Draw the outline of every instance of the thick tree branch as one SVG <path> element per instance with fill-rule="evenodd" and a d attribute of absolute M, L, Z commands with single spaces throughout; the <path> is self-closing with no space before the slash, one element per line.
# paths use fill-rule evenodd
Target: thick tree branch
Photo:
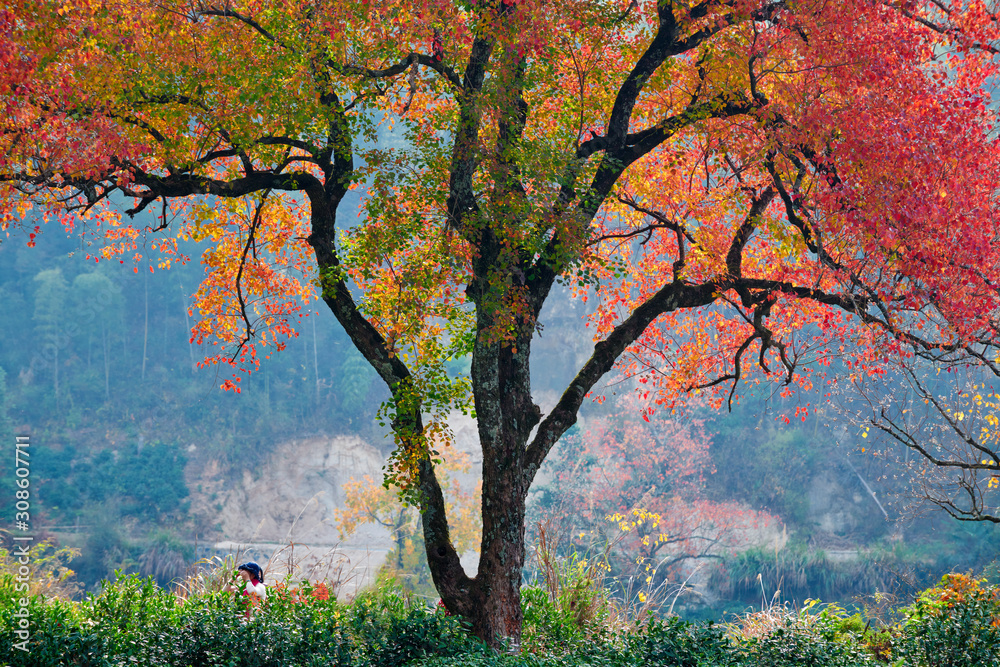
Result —
<path fill-rule="evenodd" d="M 756 104 L 742 96 L 722 94 L 708 101 L 691 105 L 679 114 L 666 119 L 654 126 L 628 136 L 616 150 L 609 142 L 587 193 L 581 200 L 580 207 L 587 219 L 591 219 L 599 209 L 625 170 L 632 164 L 672 137 L 685 127 L 709 118 L 725 118 L 752 113 Z"/>
<path fill-rule="evenodd" d="M 193 174 L 157 175 L 135 172 L 133 182 L 148 190 L 140 195 L 140 205 L 147 200 L 154 200 L 160 197 L 186 197 L 194 195 L 211 195 L 229 198 L 241 197 L 264 190 L 295 191 L 305 190 L 320 183 L 315 176 L 306 172 L 294 172 L 282 174 L 275 174 L 268 172 L 255 172 L 242 178 L 226 181 Z M 127 214 L 133 215 L 146 206 L 140 206 L 126 211 Z"/>
<path fill-rule="evenodd" d="M 194 10 L 193 14 L 196 19 L 203 16 L 212 17 L 233 18 L 247 26 L 267 40 L 293 53 L 298 52 L 290 43 L 276 36 L 265 28 L 256 20 L 251 16 L 247 14 L 241 13 L 231 8 L 227 2 L 225 7 L 217 7 L 210 5 L 201 4 Z"/>
<path fill-rule="evenodd" d="M 401 74 L 409 67 L 414 64 L 418 64 L 433 70 L 446 79 L 456 90 L 460 91 L 464 88 L 462 79 L 455 70 L 429 55 L 415 52 L 411 52 L 400 62 L 378 70 L 347 64 L 341 65 L 330 62 L 330 67 L 341 74 L 350 74 L 359 75 L 365 78 L 372 79 L 390 78 Z"/>
<path fill-rule="evenodd" d="M 744 221 L 735 233 L 726 257 L 726 266 L 730 276 L 737 279 L 742 277 L 742 259 L 743 251 L 751 236 L 756 229 L 762 215 L 773 199 L 775 194 L 774 189 L 769 186 L 763 190 L 760 194 L 753 197 L 750 210 Z"/>
<path fill-rule="evenodd" d="M 578 411 L 587 394 L 604 375 L 611 370 L 615 362 L 628 346 L 635 342 L 652 322 L 661 314 L 681 309 L 708 305 L 715 300 L 719 285 L 711 282 L 694 286 L 675 281 L 667 284 L 643 303 L 634 309 L 629 317 L 613 329 L 606 339 L 596 344 L 592 355 L 570 383 L 555 407 L 540 424 L 537 433 L 526 451 L 524 472 L 528 486 L 548 452 L 561 435 L 576 422 Z"/>
<path fill-rule="evenodd" d="M 480 107 L 480 94 L 485 78 L 486 69 L 497 39 L 492 36 L 479 36 L 474 40 L 463 80 L 462 93 L 459 98 L 459 121 L 453 144 L 450 168 L 449 191 L 446 206 L 449 223 L 456 229 L 462 230 L 467 216 L 475 214 L 479 209 L 473 189 L 473 180 L 478 161 L 478 143 L 482 111 Z"/>

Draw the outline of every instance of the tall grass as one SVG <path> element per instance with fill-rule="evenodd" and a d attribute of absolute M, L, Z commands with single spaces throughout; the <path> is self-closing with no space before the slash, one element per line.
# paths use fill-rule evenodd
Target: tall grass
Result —
<path fill-rule="evenodd" d="M 781 599 L 802 601 L 809 599 L 844 600 L 866 592 L 891 590 L 896 584 L 899 558 L 891 552 L 859 553 L 857 560 L 831 561 L 825 552 L 807 550 L 803 545 L 777 550 L 761 548 L 747 550 L 726 558 L 710 577 L 710 586 L 723 597 L 754 603 L 761 596 L 760 581 L 772 582 L 780 592 Z"/>

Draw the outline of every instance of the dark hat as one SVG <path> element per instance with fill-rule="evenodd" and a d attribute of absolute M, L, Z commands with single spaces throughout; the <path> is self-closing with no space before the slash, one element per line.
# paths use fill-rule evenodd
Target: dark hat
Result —
<path fill-rule="evenodd" d="M 253 578 L 263 582 L 263 572 L 260 566 L 255 561 L 249 561 L 238 566 L 238 570 L 246 570 L 251 576 Z"/>

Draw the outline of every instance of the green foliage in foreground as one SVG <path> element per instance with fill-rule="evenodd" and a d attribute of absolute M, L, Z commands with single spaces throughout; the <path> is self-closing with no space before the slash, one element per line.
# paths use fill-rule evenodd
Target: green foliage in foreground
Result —
<path fill-rule="evenodd" d="M 0 664 L 19 666 L 75 665 L 100 667 L 142 664 L 193 667 L 224 666 L 304 666 L 551 667 L 570 665 L 638 667 L 879 667 L 975 667 L 1000 664 L 1000 591 L 964 575 L 949 575 L 936 587 L 923 592 L 913 605 L 903 610 L 906 620 L 896 626 L 875 630 L 863 619 L 832 605 L 815 614 L 816 605 L 799 613 L 772 609 L 749 614 L 728 625 L 694 624 L 670 617 L 633 627 L 617 624 L 579 624 L 558 612 L 543 589 L 527 590 L 526 638 L 518 653 L 494 653 L 470 636 L 459 620 L 407 597 L 391 585 L 382 585 L 346 605 L 329 597 L 325 586 L 274 587 L 267 603 L 249 620 L 231 593 L 209 593 L 182 600 L 158 587 L 152 580 L 125 576 L 96 596 L 79 603 L 38 595 L 27 599 L 30 635 L 22 651 L 17 649 L 20 601 L 15 574 L 0 574 L 0 632 L 10 640 L 0 645 Z"/>

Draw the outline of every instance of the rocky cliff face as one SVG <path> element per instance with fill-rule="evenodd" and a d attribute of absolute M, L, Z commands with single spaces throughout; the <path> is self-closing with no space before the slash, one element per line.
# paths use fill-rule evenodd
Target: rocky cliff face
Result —
<path fill-rule="evenodd" d="M 259 467 L 245 471 L 236 483 L 217 461 L 210 461 L 192 477 L 192 486 L 200 490 L 192 495 L 192 512 L 214 527 L 216 542 L 204 552 L 217 555 L 234 554 L 239 560 L 254 559 L 263 564 L 272 562 L 266 578 L 270 581 L 281 578 L 291 570 L 296 578 L 341 580 L 347 582 L 346 589 L 354 590 L 372 580 L 392 544 L 388 533 L 380 527 L 366 525 L 347 540 L 340 540 L 333 511 L 344 504 L 343 483 L 367 475 L 379 480 L 384 459 L 375 447 L 356 436 L 296 438 L 279 444 Z"/>
<path fill-rule="evenodd" d="M 371 581 L 392 546 L 391 537 L 383 527 L 367 524 L 342 541 L 336 527 L 335 511 L 344 507 L 343 485 L 352 478 L 359 479 L 367 475 L 377 482 L 381 481 L 384 458 L 374 446 L 357 436 L 296 438 L 279 444 L 259 467 L 244 472 L 235 482 L 217 461 L 210 461 L 199 469 L 189 471 L 189 482 L 192 488 L 192 513 L 200 517 L 203 525 L 214 526 L 214 542 L 201 553 L 219 555 L 234 553 L 240 560 L 255 559 L 263 564 L 272 561 L 267 580 L 280 579 L 290 570 L 294 577 L 341 579 L 346 582 L 345 591 L 351 591 Z M 471 486 L 479 476 L 481 460 L 475 423 L 469 418 L 457 414 L 453 426 L 457 448 L 468 452 L 472 467 L 467 473 L 456 475 L 463 485 Z M 471 573 L 475 573 L 476 559 L 472 556 L 465 565 Z"/>
<path fill-rule="evenodd" d="M 332 546 L 340 542 L 333 520 L 333 510 L 343 505 L 343 484 L 351 479 L 368 475 L 376 479 L 381 475 L 382 457 L 375 448 L 356 436 L 339 436 L 330 438 L 316 437 L 292 440 L 279 445 L 265 463 L 252 470 L 244 471 L 241 481 L 226 492 L 219 523 L 223 535 L 234 541 L 286 543 L 292 541 L 318 545 Z"/>

